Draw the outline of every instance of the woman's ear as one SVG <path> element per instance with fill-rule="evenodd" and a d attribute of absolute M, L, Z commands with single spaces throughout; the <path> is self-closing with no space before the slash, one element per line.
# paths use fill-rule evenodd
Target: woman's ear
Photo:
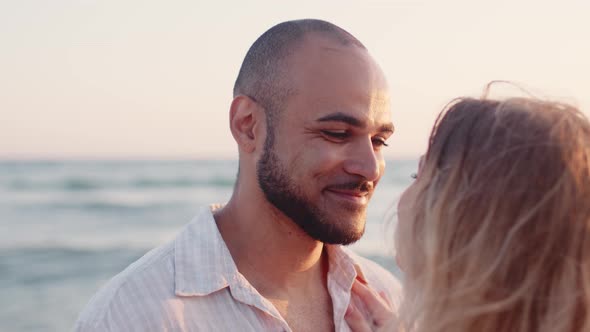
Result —
<path fill-rule="evenodd" d="M 257 139 L 261 139 L 256 134 L 256 127 L 260 125 L 259 121 L 261 120 L 261 110 L 258 104 L 248 96 L 239 95 L 233 99 L 230 109 L 230 129 L 234 138 L 238 144 L 239 150 L 247 153 L 251 153 L 255 151 Z"/>

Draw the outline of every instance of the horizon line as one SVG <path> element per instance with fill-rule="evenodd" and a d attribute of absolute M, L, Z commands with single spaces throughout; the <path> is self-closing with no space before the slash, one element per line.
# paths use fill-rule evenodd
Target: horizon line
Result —
<path fill-rule="evenodd" d="M 21 156 L 10 155 L 4 156 L 0 155 L 0 163 L 9 162 L 95 162 L 139 162 L 162 161 L 238 161 L 238 156 L 192 156 L 168 156 L 164 155 L 136 156 Z M 407 155 L 393 157 L 389 157 L 383 158 L 387 161 L 398 160 L 402 161 L 409 160 L 415 160 L 419 159 L 420 155 L 413 156 Z"/>

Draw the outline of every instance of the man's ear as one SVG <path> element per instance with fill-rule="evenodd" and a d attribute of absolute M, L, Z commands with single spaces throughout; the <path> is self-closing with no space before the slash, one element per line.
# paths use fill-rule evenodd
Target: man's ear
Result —
<path fill-rule="evenodd" d="M 256 102 L 247 96 L 239 95 L 233 99 L 230 109 L 230 129 L 234 138 L 236 141 L 240 150 L 249 153 L 253 152 L 255 150 L 257 137 L 256 132 L 256 127 L 261 125 L 261 108 Z"/>

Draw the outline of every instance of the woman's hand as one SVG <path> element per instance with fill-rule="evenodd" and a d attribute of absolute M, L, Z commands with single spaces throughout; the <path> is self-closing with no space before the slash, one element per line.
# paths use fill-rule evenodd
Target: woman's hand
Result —
<path fill-rule="evenodd" d="M 358 297 L 364 305 L 366 313 L 364 315 L 359 308 L 351 301 L 345 315 L 346 321 L 353 332 L 393 331 L 397 331 L 397 318 L 393 311 L 391 304 L 383 292 L 379 294 L 357 279 L 354 283 L 352 289 L 352 293 Z"/>

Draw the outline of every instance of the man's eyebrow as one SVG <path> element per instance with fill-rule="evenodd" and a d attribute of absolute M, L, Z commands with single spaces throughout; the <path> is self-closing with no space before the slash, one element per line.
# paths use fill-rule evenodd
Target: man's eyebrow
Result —
<path fill-rule="evenodd" d="M 395 133 L 394 132 L 395 128 L 393 124 L 394 123 L 389 123 L 385 124 L 384 123 L 381 127 L 380 125 L 379 132 Z"/>
<path fill-rule="evenodd" d="M 330 114 L 320 118 L 315 121 L 322 122 L 343 122 L 352 126 L 359 127 L 363 128 L 366 125 L 360 121 L 360 120 L 356 118 L 341 112 L 337 112 L 337 113 Z"/>
<path fill-rule="evenodd" d="M 327 115 L 316 120 L 316 121 L 321 122 L 342 122 L 355 127 L 363 128 L 367 125 L 360 120 L 354 117 L 341 112 L 331 114 Z M 379 132 L 383 132 L 394 133 L 394 127 L 392 123 L 386 123 L 379 127 Z"/>

